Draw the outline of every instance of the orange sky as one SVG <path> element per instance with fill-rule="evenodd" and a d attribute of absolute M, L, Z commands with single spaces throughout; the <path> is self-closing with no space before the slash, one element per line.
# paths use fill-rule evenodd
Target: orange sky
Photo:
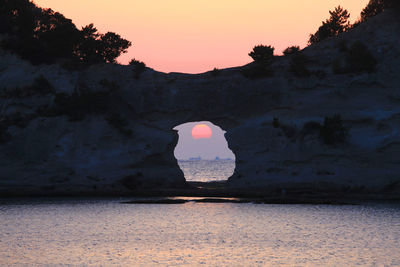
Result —
<path fill-rule="evenodd" d="M 244 65 L 252 59 L 247 55 L 256 44 L 274 45 L 276 54 L 281 54 L 282 50 L 290 45 L 299 45 L 305 47 L 309 34 L 316 31 L 322 20 L 329 17 L 328 11 L 339 5 L 343 6 L 351 12 L 353 21 L 358 18 L 362 8 L 366 6 L 368 0 L 246 0 L 111 0 L 34 0 L 40 7 L 49 7 L 62 13 L 73 21 L 79 28 L 93 22 L 101 32 L 113 31 L 134 43 L 127 53 L 119 58 L 120 63 L 127 64 L 132 57 L 145 62 L 147 66 L 163 72 L 177 72 L 196 73 L 208 71 L 215 67 L 222 68 Z"/>

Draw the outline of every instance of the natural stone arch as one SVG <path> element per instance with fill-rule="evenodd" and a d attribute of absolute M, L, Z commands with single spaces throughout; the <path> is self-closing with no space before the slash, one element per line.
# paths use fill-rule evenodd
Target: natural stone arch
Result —
<path fill-rule="evenodd" d="M 225 181 L 234 174 L 236 156 L 229 147 L 229 144 L 225 137 L 226 131 L 214 123 L 209 121 L 198 121 L 196 122 L 188 122 L 178 125 L 173 128 L 178 134 L 179 140 L 174 150 L 174 155 L 178 162 L 179 167 L 181 168 L 185 175 L 186 181 L 198 181 L 196 182 L 213 181 Z M 201 156 L 201 162 L 205 165 L 204 168 L 212 168 L 219 163 L 224 165 L 226 173 L 218 173 L 214 180 L 198 176 L 192 173 L 192 167 L 198 167 L 195 161 L 188 160 L 191 157 L 195 157 L 197 156 Z M 206 139 L 195 141 L 192 139 L 191 132 L 193 127 L 199 124 L 204 124 L 210 127 L 212 131 L 212 135 L 211 139 Z M 192 145 L 201 151 L 186 151 L 185 146 Z M 211 144 L 214 150 L 212 152 L 206 151 L 209 149 L 204 150 L 204 147 L 210 146 Z M 219 156 L 219 161 L 215 162 L 215 157 Z M 196 145 L 196 141 L 202 143 L 202 145 Z M 211 158 L 209 156 L 213 154 Z"/>

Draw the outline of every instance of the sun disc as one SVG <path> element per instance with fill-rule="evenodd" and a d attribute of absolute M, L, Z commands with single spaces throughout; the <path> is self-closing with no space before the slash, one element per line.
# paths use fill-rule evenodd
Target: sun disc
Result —
<path fill-rule="evenodd" d="M 210 127 L 208 125 L 204 124 L 198 124 L 194 126 L 192 130 L 192 137 L 195 139 L 210 138 L 212 135 L 212 131 Z"/>

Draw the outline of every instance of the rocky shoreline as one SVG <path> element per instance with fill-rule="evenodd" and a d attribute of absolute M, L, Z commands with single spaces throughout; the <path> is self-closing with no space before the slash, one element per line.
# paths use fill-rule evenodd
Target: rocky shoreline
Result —
<path fill-rule="evenodd" d="M 244 203 L 267 204 L 319 204 L 342 205 L 355 205 L 367 202 L 381 202 L 400 203 L 400 197 L 398 193 L 389 190 L 383 191 L 371 191 L 361 188 L 346 188 L 348 189 L 325 185 L 316 185 L 304 184 L 295 186 L 291 185 L 272 186 L 261 188 L 230 188 L 227 182 L 187 182 L 186 186 L 178 188 L 159 188 L 135 190 L 127 192 L 83 192 L 65 193 L 60 192 L 46 193 L 43 192 L 34 194 L 27 192 L 4 194 L 0 196 L 1 199 L 12 199 L 24 197 L 35 199 L 39 199 L 44 197 L 57 198 L 100 198 L 114 197 L 133 198 L 133 200 L 121 202 L 128 204 L 182 204 L 190 202 L 201 203 Z"/>

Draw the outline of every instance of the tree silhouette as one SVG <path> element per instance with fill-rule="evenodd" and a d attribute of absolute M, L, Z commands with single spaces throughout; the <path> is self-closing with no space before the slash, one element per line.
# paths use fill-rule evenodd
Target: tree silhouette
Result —
<path fill-rule="evenodd" d="M 365 21 L 369 18 L 381 13 L 387 8 L 394 8 L 398 10 L 400 6 L 400 1 L 396 0 L 370 0 L 367 6 L 362 10 L 361 15 L 361 21 Z"/>
<path fill-rule="evenodd" d="M 344 143 L 349 135 L 348 128 L 344 127 L 342 119 L 340 115 L 338 114 L 335 115 L 331 117 L 325 117 L 323 125 L 320 128 L 320 137 L 324 140 L 322 141 L 326 144 L 332 145 L 338 143 Z"/>
<path fill-rule="evenodd" d="M 116 58 L 120 56 L 122 53 L 126 53 L 128 48 L 131 46 L 131 42 L 122 38 L 121 37 L 121 36 L 113 32 L 107 32 L 106 34 L 102 35 L 101 36 L 99 40 L 101 58 L 102 58 L 103 62 L 111 63 L 115 63 L 116 62 Z"/>
<path fill-rule="evenodd" d="M 374 16 L 384 11 L 384 1 L 382 0 L 370 0 L 367 6 L 362 10 L 361 15 L 361 21 L 365 21 L 369 18 Z"/>
<path fill-rule="evenodd" d="M 79 30 L 76 27 L 71 20 L 66 18 L 61 14 L 50 9 L 44 9 L 37 7 L 34 3 L 27 0 L 0 0 L 0 34 L 3 34 L 3 39 L 0 45 L 3 49 L 10 50 L 35 64 L 54 63 L 64 59 L 81 62 L 87 64 L 93 64 L 105 62 L 110 63 L 115 63 L 117 57 L 126 52 L 131 45 L 131 43 L 112 31 L 105 34 L 98 33 L 96 28 L 91 24 Z"/>
<path fill-rule="evenodd" d="M 37 21 L 37 25 L 34 32 L 34 38 L 38 40 L 42 43 L 45 48 L 45 53 L 49 60 L 59 58 L 71 58 L 73 55 L 73 50 L 76 45 L 79 41 L 79 31 L 72 22 L 72 20 L 66 18 L 61 14 L 50 9 L 43 9 L 39 15 Z"/>
<path fill-rule="evenodd" d="M 294 54 L 300 51 L 300 47 L 298 46 L 291 46 L 287 48 L 283 51 L 283 53 L 285 56 L 289 55 Z"/>
<path fill-rule="evenodd" d="M 350 28 L 350 24 L 349 20 L 350 14 L 347 10 L 343 9 L 341 6 L 337 6 L 334 11 L 329 11 L 330 15 L 330 18 L 323 22 L 316 33 L 310 35 L 309 44 L 314 44 L 319 42 L 327 38 L 336 36 Z"/>
<path fill-rule="evenodd" d="M 254 61 L 260 63 L 265 63 L 270 61 L 273 57 L 274 47 L 270 46 L 258 45 L 253 48 L 253 49 L 248 55 L 253 58 Z"/>

